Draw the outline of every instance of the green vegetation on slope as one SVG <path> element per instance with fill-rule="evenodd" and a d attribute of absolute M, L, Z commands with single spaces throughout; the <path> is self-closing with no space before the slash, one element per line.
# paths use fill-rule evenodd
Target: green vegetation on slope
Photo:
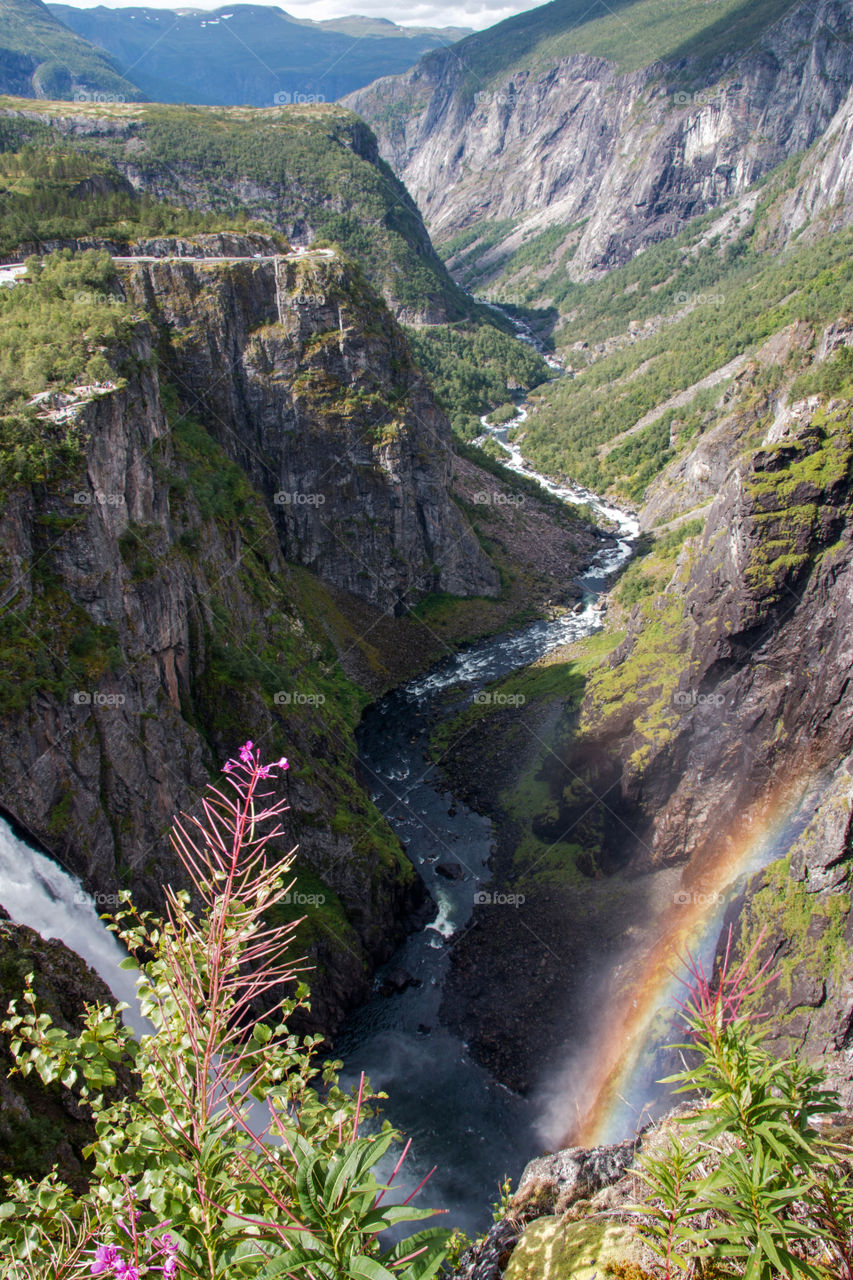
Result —
<path fill-rule="evenodd" d="M 89 156 L 71 150 L 25 144 L 21 150 L 13 150 L 23 130 L 13 121 L 0 119 L 0 254 L 11 254 L 23 244 L 35 247 L 46 241 L 98 238 L 126 244 L 141 237 L 192 235 L 222 230 L 244 231 L 265 229 L 238 210 L 227 216 L 213 212 L 204 213 L 176 207 L 135 191 L 114 166 L 96 156 Z M 50 136 L 46 129 L 40 135 L 46 142 Z"/>
<path fill-rule="evenodd" d="M 739 255 L 716 278 L 713 298 L 698 297 L 689 313 L 664 325 L 651 337 L 614 350 L 554 388 L 528 426 L 523 452 L 542 470 L 564 473 L 600 491 L 611 486 L 632 499 L 639 499 L 649 479 L 670 460 L 670 432 L 675 416 L 670 412 L 609 451 L 601 449 L 674 394 L 687 389 L 796 320 L 819 326 L 853 310 L 853 282 L 848 271 L 853 233 L 848 230 L 809 246 L 795 247 L 777 257 L 755 256 L 742 264 Z M 711 389 L 678 413 L 681 444 L 699 432 L 715 398 Z M 634 285 L 639 272 L 642 281 L 645 254 L 614 274 L 605 283 L 609 292 Z M 660 254 L 653 252 L 650 264 L 655 276 L 660 268 Z M 605 305 L 594 295 L 594 307 Z M 642 298 L 643 284 L 635 292 Z"/>
<path fill-rule="evenodd" d="M 136 185 L 195 211 L 259 219 L 269 223 L 289 237 L 337 243 L 362 266 L 374 287 L 407 311 L 418 314 L 426 310 L 455 319 L 469 315 L 473 305 L 450 278 L 429 242 L 418 211 L 405 189 L 379 155 L 374 137 L 366 125 L 351 113 L 331 105 L 293 106 L 272 109 L 187 107 L 156 105 L 74 104 L 60 121 L 58 109 L 30 104 L 44 119 L 13 121 L 15 151 L 26 142 L 80 151 L 109 161 L 121 172 L 133 168 Z M 67 121 L 91 121 L 96 127 L 82 131 L 70 131 Z M 0 110 L 17 106 L 12 100 L 0 101 Z"/>
<path fill-rule="evenodd" d="M 508 70 L 541 69 L 571 55 L 581 53 L 607 58 L 622 71 L 632 71 L 659 61 L 694 60 L 691 70 L 695 74 L 723 55 L 732 56 L 753 46 L 768 26 L 782 17 L 790 7 L 786 0 L 680 0 L 555 0 L 551 3 L 509 19 L 460 42 L 446 53 L 427 54 L 421 63 L 428 66 L 436 59 L 454 59 L 468 72 L 466 82 L 472 93 L 489 83 L 505 78 Z"/>
<path fill-rule="evenodd" d="M 853 463 L 853 444 L 849 426 L 850 404 L 830 410 L 821 405 L 812 415 L 808 435 L 804 439 L 780 441 L 761 450 L 745 483 L 744 492 L 753 510 L 752 520 L 760 533 L 745 573 L 746 582 L 754 596 L 770 603 L 783 599 L 792 579 L 813 555 L 814 537 L 830 501 L 848 493 Z"/>
<path fill-rule="evenodd" d="M 90 251 L 75 259 L 68 250 L 40 262 L 30 260 L 27 281 L 0 290 L 0 484 L 44 481 L 54 466 L 81 458 L 82 444 L 74 426 L 44 416 L 43 406 L 28 403 L 39 393 L 61 390 L 74 384 L 90 384 L 118 378 L 114 350 L 129 339 L 135 322 L 118 294 L 114 268 L 107 253 Z"/>
<path fill-rule="evenodd" d="M 590 676 L 580 731 L 598 730 L 605 721 L 628 714 L 632 732 L 639 740 L 629 762 L 638 772 L 651 756 L 677 731 L 681 712 L 672 699 L 686 663 L 684 592 L 690 569 L 689 553 L 678 563 L 684 543 L 702 530 L 701 522 L 691 521 L 651 542 L 639 560 L 635 560 L 620 583 L 621 603 L 632 610 L 632 640 L 618 663 L 602 665 Z"/>
<path fill-rule="evenodd" d="M 144 97 L 137 86 L 122 76 L 106 53 L 67 28 L 38 0 L 4 0 L 0 15 L 0 91 L 56 98 L 70 98 L 75 90 L 105 95 L 118 102 L 136 101 Z"/>
<path fill-rule="evenodd" d="M 480 416 L 507 403 L 513 391 L 528 391 L 546 381 L 550 375 L 547 364 L 533 348 L 486 323 L 477 328 L 470 326 L 436 326 L 408 330 L 409 341 L 415 360 L 427 375 L 439 401 L 447 413 L 456 434 L 469 441 L 481 433 Z"/>

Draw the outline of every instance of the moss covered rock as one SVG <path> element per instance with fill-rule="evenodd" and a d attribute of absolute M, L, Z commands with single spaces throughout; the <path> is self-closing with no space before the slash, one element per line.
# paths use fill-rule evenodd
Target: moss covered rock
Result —
<path fill-rule="evenodd" d="M 593 1217 L 573 1222 L 552 1215 L 535 1220 L 528 1226 L 514 1250 L 505 1274 L 506 1280 L 595 1280 L 607 1273 L 608 1268 L 620 1265 L 641 1265 L 641 1250 L 631 1227 L 604 1217 Z"/>

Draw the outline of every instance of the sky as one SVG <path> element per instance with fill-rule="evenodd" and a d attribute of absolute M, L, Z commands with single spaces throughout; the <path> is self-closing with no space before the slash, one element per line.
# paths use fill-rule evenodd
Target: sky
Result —
<path fill-rule="evenodd" d="M 401 25 L 434 26 L 460 26 L 480 30 L 515 14 L 538 6 L 535 0 L 412 0 L 401 10 L 399 0 L 292 0 L 278 0 L 280 7 L 293 16 L 301 19 L 322 20 L 353 14 L 387 18 Z M 198 9 L 214 9 L 223 7 L 223 0 L 161 0 L 60 0 L 80 8 L 94 8 L 100 2 L 111 8 L 143 7 L 165 9 L 193 8 Z M 275 0 L 250 0 L 254 3 L 271 3 Z"/>

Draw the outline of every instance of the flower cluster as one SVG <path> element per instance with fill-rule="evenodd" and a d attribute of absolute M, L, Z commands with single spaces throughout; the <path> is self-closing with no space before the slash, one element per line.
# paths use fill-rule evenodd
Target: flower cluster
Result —
<path fill-rule="evenodd" d="M 284 771 L 290 767 L 287 759 L 283 757 L 273 763 L 265 765 L 260 765 L 260 751 L 255 749 L 253 743 L 250 739 L 239 750 L 240 760 L 231 759 L 227 761 L 223 767 L 223 772 L 228 773 L 241 772 L 261 778 L 270 777 L 272 769 L 278 768 Z"/>
<path fill-rule="evenodd" d="M 178 1274 L 177 1244 L 168 1232 L 155 1237 L 154 1233 L 164 1231 L 165 1223 L 141 1233 L 136 1231 L 136 1222 L 140 1216 L 138 1212 L 131 1216 L 131 1230 L 119 1219 L 121 1225 L 131 1238 L 133 1261 L 128 1261 L 117 1246 L 102 1244 L 96 1247 L 94 1258 L 90 1266 L 90 1274 L 94 1276 L 101 1275 L 113 1277 L 117 1280 L 139 1280 L 142 1275 L 161 1274 L 165 1280 L 173 1280 Z M 148 1253 L 148 1260 L 140 1267 L 140 1251 Z"/>

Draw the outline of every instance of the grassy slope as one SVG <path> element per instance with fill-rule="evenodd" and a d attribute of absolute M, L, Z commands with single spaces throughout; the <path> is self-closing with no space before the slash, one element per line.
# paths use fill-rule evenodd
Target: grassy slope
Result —
<path fill-rule="evenodd" d="M 853 233 L 848 230 L 771 255 L 755 249 L 750 228 L 735 242 L 722 248 L 713 242 L 690 252 L 700 229 L 693 227 L 676 240 L 652 248 L 600 282 L 573 289 L 571 318 L 557 335 L 561 346 L 584 340 L 601 343 L 626 331 L 630 318 L 636 326 L 653 319 L 651 335 L 604 352 L 567 352 L 581 366 L 578 375 L 551 388 L 539 411 L 530 421 L 523 451 L 545 470 L 564 471 L 597 489 L 612 487 L 630 501 L 639 502 L 650 479 L 708 426 L 724 386 L 698 392 L 684 408 L 665 410 L 656 421 L 628 436 L 640 419 L 675 393 L 684 391 L 796 320 L 823 325 L 853 310 L 853 286 L 848 269 Z"/>
<path fill-rule="evenodd" d="M 784 0 L 670 0 L 554 0 L 549 4 L 509 19 L 458 43 L 451 51 L 426 55 L 421 65 L 435 65 L 435 60 L 452 59 L 467 71 L 466 87 L 472 91 L 507 77 L 507 73 L 529 69 L 539 70 L 573 54 L 588 54 L 612 60 L 621 71 L 632 71 L 660 60 L 694 59 L 692 74 L 696 75 L 721 55 L 734 55 L 750 46 L 767 25 L 779 19 L 791 6 Z"/>

